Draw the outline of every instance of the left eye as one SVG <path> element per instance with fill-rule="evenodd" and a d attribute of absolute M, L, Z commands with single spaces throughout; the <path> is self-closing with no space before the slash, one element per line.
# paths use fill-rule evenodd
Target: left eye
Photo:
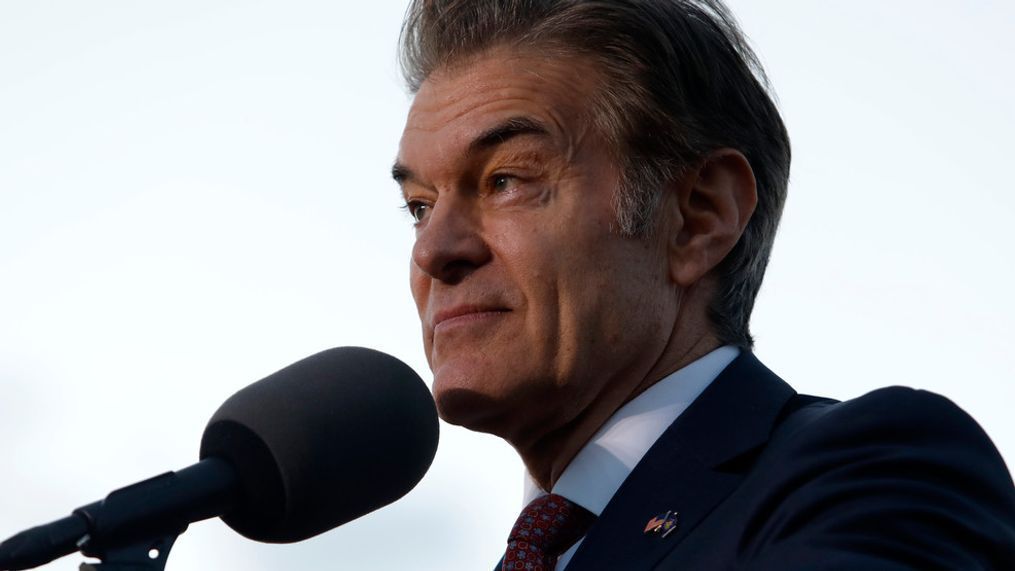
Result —
<path fill-rule="evenodd" d="M 492 177 L 491 182 L 493 189 L 498 190 L 503 190 L 509 187 L 513 181 L 514 177 L 507 175 L 496 175 Z"/>

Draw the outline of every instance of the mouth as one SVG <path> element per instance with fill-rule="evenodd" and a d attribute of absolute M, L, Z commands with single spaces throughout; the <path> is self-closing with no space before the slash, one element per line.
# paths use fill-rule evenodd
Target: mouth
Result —
<path fill-rule="evenodd" d="M 433 328 L 434 332 L 456 326 L 485 321 L 493 318 L 502 316 L 510 311 L 509 309 L 500 307 L 467 306 L 459 306 L 440 311 L 436 313 L 433 321 Z"/>

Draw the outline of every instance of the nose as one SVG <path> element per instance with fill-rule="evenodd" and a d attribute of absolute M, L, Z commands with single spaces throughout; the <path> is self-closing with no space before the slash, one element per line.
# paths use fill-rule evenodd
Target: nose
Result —
<path fill-rule="evenodd" d="M 435 204 L 427 219 L 418 231 L 412 254 L 412 260 L 417 267 L 433 279 L 451 285 L 461 282 L 471 273 L 489 261 L 491 252 L 481 233 L 481 225 L 478 214 L 468 201 L 456 196 L 450 195 L 444 197 Z"/>

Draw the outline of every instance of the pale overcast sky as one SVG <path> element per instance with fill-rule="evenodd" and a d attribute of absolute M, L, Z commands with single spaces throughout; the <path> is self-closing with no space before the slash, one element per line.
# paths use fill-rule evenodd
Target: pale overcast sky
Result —
<path fill-rule="evenodd" d="M 293 361 L 329 346 L 364 345 L 398 355 L 429 381 L 406 279 L 413 233 L 389 174 L 408 104 L 394 61 L 403 2 L 6 0 L 0 4 L 0 384 L 0 452 L 0 537 L 60 517 L 120 486 L 196 461 L 199 438 L 208 417 L 229 394 Z M 1009 462 L 1015 458 L 1012 262 L 1013 178 L 1015 4 L 1006 0 L 852 2 L 738 1 L 731 4 L 768 68 L 795 146 L 789 203 L 754 321 L 758 355 L 801 392 L 847 399 L 893 383 L 945 393 L 982 423 Z M 176 543 L 167 570 L 394 569 L 471 570 L 493 568 L 520 505 L 522 466 L 500 440 L 443 425 L 441 446 L 431 472 L 405 500 L 310 541 L 287 546 L 257 544 L 239 537 L 217 520 L 196 524 Z M 73 555 L 43 569 L 75 570 L 81 558 Z"/>

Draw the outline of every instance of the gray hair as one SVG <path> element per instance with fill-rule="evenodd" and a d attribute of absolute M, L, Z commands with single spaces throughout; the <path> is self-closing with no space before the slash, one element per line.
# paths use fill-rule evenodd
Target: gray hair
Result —
<path fill-rule="evenodd" d="M 762 282 L 786 196 L 791 153 L 788 134 L 769 92 L 765 73 L 728 9 L 718 0 L 412 0 L 402 28 L 400 57 L 404 78 L 413 94 L 434 71 L 454 65 L 498 45 L 521 49 L 536 47 L 548 57 L 582 56 L 591 59 L 604 78 L 602 88 L 592 95 L 589 118 L 610 144 L 623 176 L 614 199 L 618 229 L 627 236 L 651 234 L 663 187 L 713 151 L 727 146 L 739 150 L 748 159 L 757 180 L 758 205 L 736 246 L 714 270 L 717 288 L 708 310 L 715 333 L 722 342 L 749 349 L 753 344 L 748 322 Z"/>

